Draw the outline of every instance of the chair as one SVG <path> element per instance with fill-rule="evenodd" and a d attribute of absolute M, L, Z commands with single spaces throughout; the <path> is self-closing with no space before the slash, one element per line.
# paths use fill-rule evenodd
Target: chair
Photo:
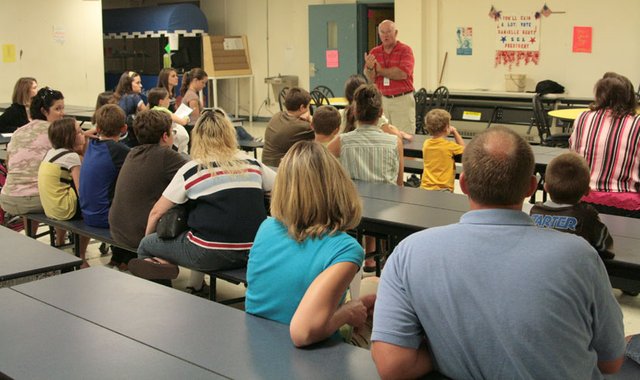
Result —
<path fill-rule="evenodd" d="M 312 91 L 316 90 L 322 93 L 328 98 L 333 98 L 334 96 L 334 94 L 331 89 L 327 87 L 322 85 L 317 85 Z"/>
<path fill-rule="evenodd" d="M 439 86 L 434 92 L 431 99 L 429 110 L 436 108 L 443 109 L 449 112 L 449 92 L 448 88 L 444 86 Z"/>
<path fill-rule="evenodd" d="M 533 114 L 531 123 L 537 127 L 538 132 L 540 139 L 540 144 L 544 146 L 567 148 L 569 147 L 569 139 L 570 135 L 565 133 L 559 134 L 551 134 L 548 116 L 541 101 L 539 93 L 533 96 Z"/>
<path fill-rule="evenodd" d="M 280 111 L 283 111 L 283 108 L 285 100 L 286 95 L 289 90 L 289 87 L 285 87 L 279 92 L 278 96 L 278 100 Z"/>
<path fill-rule="evenodd" d="M 310 107 L 310 112 L 313 116 L 314 110 L 316 107 L 320 107 L 322 105 L 330 105 L 329 99 L 328 98 L 325 94 L 315 89 L 310 92 L 310 95 L 312 99 L 312 103 Z"/>
<path fill-rule="evenodd" d="M 426 114 L 429 106 L 429 98 L 425 88 L 420 88 L 414 95 L 416 106 L 416 125 L 415 134 L 426 134 L 424 120 Z"/>

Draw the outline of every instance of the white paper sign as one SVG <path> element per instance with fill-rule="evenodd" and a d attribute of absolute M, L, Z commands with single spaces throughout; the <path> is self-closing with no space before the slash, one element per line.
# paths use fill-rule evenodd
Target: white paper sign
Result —
<path fill-rule="evenodd" d="M 223 43 L 224 50 L 243 50 L 244 48 L 242 38 L 224 38 Z"/>

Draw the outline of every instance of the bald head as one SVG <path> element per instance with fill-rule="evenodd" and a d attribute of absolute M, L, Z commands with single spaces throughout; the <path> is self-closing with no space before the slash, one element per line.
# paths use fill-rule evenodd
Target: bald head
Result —
<path fill-rule="evenodd" d="M 531 148 L 525 140 L 514 132 L 504 127 L 492 127 L 479 134 L 466 146 L 463 156 L 464 187 L 469 197 L 478 204 L 497 206 L 510 206 L 521 204 L 524 198 L 528 196 L 530 192 L 535 162 Z"/>

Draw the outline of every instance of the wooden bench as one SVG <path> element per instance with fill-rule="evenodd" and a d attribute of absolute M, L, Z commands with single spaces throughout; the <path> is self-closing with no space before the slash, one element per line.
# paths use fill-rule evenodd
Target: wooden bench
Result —
<path fill-rule="evenodd" d="M 26 230 L 28 235 L 31 236 L 31 226 L 33 221 L 47 225 L 51 227 L 63 229 L 68 231 L 73 235 L 74 252 L 75 256 L 79 256 L 80 248 L 80 236 L 84 236 L 108 244 L 125 249 L 132 252 L 137 252 L 137 247 L 128 247 L 115 241 L 111 236 L 109 228 L 99 228 L 86 225 L 83 220 L 72 220 L 62 221 L 49 218 L 44 214 L 26 214 L 27 223 Z M 54 240 L 52 240 L 52 245 L 54 245 Z"/>

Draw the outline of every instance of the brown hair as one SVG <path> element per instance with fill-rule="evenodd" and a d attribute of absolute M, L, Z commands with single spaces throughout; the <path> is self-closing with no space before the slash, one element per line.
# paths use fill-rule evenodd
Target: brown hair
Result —
<path fill-rule="evenodd" d="M 316 142 L 310 141 L 299 141 L 291 147 L 283 159 L 279 167 L 274 186 L 271 204 L 271 214 L 288 228 L 289 235 L 297 241 L 301 242 L 308 238 L 317 238 L 325 234 L 333 234 L 338 231 L 345 231 L 355 228 L 360 222 L 362 206 L 357 190 L 345 170 L 336 158 L 326 149 Z"/>
<path fill-rule="evenodd" d="M 425 125 L 427 130 L 430 135 L 434 136 L 440 134 L 446 130 L 450 123 L 451 117 L 450 113 L 444 110 L 440 109 L 434 109 L 429 111 L 425 117 Z"/>
<path fill-rule="evenodd" d="M 34 82 L 37 82 L 35 78 L 31 77 L 23 77 L 18 79 L 18 80 L 15 84 L 12 96 L 12 103 L 28 106 L 31 102 L 31 96 L 30 94 L 31 88 Z"/>
<path fill-rule="evenodd" d="M 74 149 L 75 145 L 77 131 L 76 130 L 76 119 L 69 117 L 65 117 L 51 123 L 48 129 L 48 137 L 54 149 L 59 149 L 64 148 L 72 150 Z"/>
<path fill-rule="evenodd" d="M 201 80 L 209 76 L 202 68 L 194 68 L 184 73 L 183 78 L 182 85 L 180 91 L 181 96 L 185 95 L 188 89 L 190 84 L 194 79 Z"/>
<path fill-rule="evenodd" d="M 175 72 L 177 76 L 177 72 L 176 69 L 172 68 L 162 68 L 158 76 L 157 87 L 161 87 L 166 89 L 167 90 L 170 97 L 175 97 L 175 87 L 170 88 L 169 82 L 169 77 L 171 72 Z"/>
<path fill-rule="evenodd" d="M 95 117 L 95 113 L 98 109 L 104 105 L 109 103 L 111 98 L 113 97 L 113 91 L 106 91 L 102 92 L 97 96 L 95 109 L 94 114 L 93 114 L 91 119 L 91 123 L 95 125 L 96 124 Z"/>
<path fill-rule="evenodd" d="M 590 169 L 585 159 L 574 152 L 568 152 L 555 157 L 548 165 L 545 172 L 545 188 L 554 202 L 566 204 L 577 204 L 589 189 L 590 179 Z"/>
<path fill-rule="evenodd" d="M 99 133 L 107 137 L 113 137 L 119 135 L 122 127 L 126 124 L 126 117 L 124 111 L 118 106 L 114 104 L 107 104 L 97 110 L 94 115 L 96 123 L 96 127 Z"/>
<path fill-rule="evenodd" d="M 346 122 L 344 132 L 349 132 L 355 129 L 355 106 L 353 103 L 354 93 L 359 87 L 368 83 L 365 77 L 358 75 L 351 75 L 347 80 L 345 84 L 344 95 L 347 100 L 348 104 L 345 110 L 345 118 Z"/>
<path fill-rule="evenodd" d="M 298 111 L 301 106 L 309 106 L 311 99 L 309 92 L 299 87 L 294 87 L 289 90 L 285 96 L 285 108 L 289 111 Z"/>
<path fill-rule="evenodd" d="M 125 71 L 121 76 L 114 92 L 110 101 L 112 103 L 118 103 L 121 98 L 125 95 L 133 92 L 132 84 L 135 78 L 141 76 L 137 72 L 133 71 Z"/>
<path fill-rule="evenodd" d="M 150 89 L 147 95 L 149 106 L 151 108 L 157 106 L 159 106 L 159 101 L 165 99 L 168 95 L 169 97 L 169 93 L 165 88 L 161 87 L 155 87 L 151 89 Z"/>
<path fill-rule="evenodd" d="M 354 94 L 355 110 L 355 117 L 358 122 L 373 123 L 378 120 L 382 113 L 382 99 L 381 94 L 375 85 L 369 84 L 367 85 L 363 85 L 359 87 Z"/>
<path fill-rule="evenodd" d="M 315 110 L 313 118 L 311 123 L 314 133 L 321 135 L 328 136 L 332 135 L 340 127 L 341 119 L 340 114 L 336 108 L 332 106 L 328 105 L 324 105 Z"/>
<path fill-rule="evenodd" d="M 595 102 L 589 107 L 593 110 L 611 109 L 614 118 L 621 118 L 630 115 L 635 115 L 637 103 L 633 85 L 628 78 L 619 74 L 612 72 L 607 72 L 601 79 L 596 82 L 594 90 L 595 92 Z"/>
<path fill-rule="evenodd" d="M 172 131 L 171 132 L 172 123 L 170 115 L 166 112 L 154 110 L 144 110 L 137 114 L 133 124 L 133 128 L 137 139 L 140 144 L 158 144 L 160 141 L 164 133 L 171 135 Z"/>
<path fill-rule="evenodd" d="M 476 202 L 486 205 L 507 206 L 519 204 L 528 193 L 531 179 L 534 172 L 535 160 L 531 147 L 524 139 L 511 130 L 504 127 L 496 126 L 485 130 L 479 134 L 466 146 L 462 160 L 464 177 L 469 197 Z"/>

